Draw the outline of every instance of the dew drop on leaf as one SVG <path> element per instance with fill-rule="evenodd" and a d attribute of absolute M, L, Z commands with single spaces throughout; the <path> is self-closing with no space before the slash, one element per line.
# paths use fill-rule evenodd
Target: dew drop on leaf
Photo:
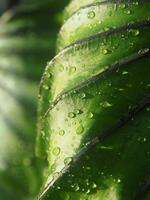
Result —
<path fill-rule="evenodd" d="M 89 19 L 93 19 L 95 16 L 95 12 L 93 11 L 89 11 L 88 13 L 88 17 Z"/>
<path fill-rule="evenodd" d="M 77 191 L 79 191 L 80 188 L 78 184 L 75 184 L 74 186 L 74 190 Z"/>
<path fill-rule="evenodd" d="M 67 165 L 72 161 L 72 157 L 66 157 L 64 160 L 64 164 Z"/>
<path fill-rule="evenodd" d="M 131 13 L 131 11 L 130 10 L 126 10 L 125 13 L 125 14 L 130 15 Z"/>
<path fill-rule="evenodd" d="M 126 8 L 126 4 L 122 4 L 121 3 L 120 8 L 125 9 Z"/>
<path fill-rule="evenodd" d="M 51 169 L 52 174 L 56 169 L 56 165 L 54 164 L 52 164 Z"/>
<path fill-rule="evenodd" d="M 75 114 L 77 114 L 77 115 L 82 113 L 83 112 L 79 109 L 77 109 L 76 111 L 75 109 Z"/>
<path fill-rule="evenodd" d="M 107 108 L 112 106 L 112 104 L 107 101 L 104 102 L 99 105 L 102 105 L 102 107 Z"/>
<path fill-rule="evenodd" d="M 84 93 L 85 92 L 81 93 L 81 98 L 84 99 L 86 98 L 86 94 Z"/>
<path fill-rule="evenodd" d="M 47 90 L 49 89 L 48 85 L 43 85 L 43 87 L 46 91 Z"/>
<path fill-rule="evenodd" d="M 106 55 L 110 52 L 109 51 L 108 49 L 104 49 L 103 52 L 104 55 Z"/>
<path fill-rule="evenodd" d="M 69 112 L 68 115 L 69 118 L 74 118 L 76 116 L 74 112 Z"/>
<path fill-rule="evenodd" d="M 76 71 L 76 67 L 70 67 L 69 70 L 69 74 L 71 75 L 75 73 Z"/>
<path fill-rule="evenodd" d="M 90 113 L 89 111 L 88 116 L 91 120 L 92 119 L 94 115 L 91 111 Z"/>
<path fill-rule="evenodd" d="M 134 30 L 134 36 L 138 36 L 140 33 L 141 32 L 137 29 L 138 30 Z"/>
<path fill-rule="evenodd" d="M 123 75 L 127 75 L 129 73 L 127 71 L 123 71 L 122 74 Z"/>
<path fill-rule="evenodd" d="M 52 152 L 55 156 L 58 156 L 59 155 L 61 150 L 60 147 L 55 147 Z"/>
<path fill-rule="evenodd" d="M 59 69 L 60 72 L 63 72 L 64 71 L 64 67 L 62 66 L 60 66 Z"/>
<path fill-rule="evenodd" d="M 84 131 L 84 127 L 81 125 L 77 127 L 76 132 L 78 134 L 82 134 Z"/>
<path fill-rule="evenodd" d="M 41 134 L 43 138 L 45 135 L 45 133 L 42 129 Z"/>
<path fill-rule="evenodd" d="M 92 185 L 93 190 L 94 189 L 97 188 L 97 184 L 93 182 Z"/>
<path fill-rule="evenodd" d="M 65 133 L 65 132 L 62 128 L 59 132 L 59 135 L 63 136 Z"/>
<path fill-rule="evenodd" d="M 117 183 L 120 183 L 122 181 L 119 179 L 117 179 Z"/>

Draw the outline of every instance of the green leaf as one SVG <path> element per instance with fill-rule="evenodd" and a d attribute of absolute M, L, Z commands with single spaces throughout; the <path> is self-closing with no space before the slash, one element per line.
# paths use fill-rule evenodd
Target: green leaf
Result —
<path fill-rule="evenodd" d="M 149 153 L 150 143 L 149 128 L 150 122 L 149 105 L 150 101 L 149 78 L 150 70 L 149 66 L 150 44 L 149 40 L 150 30 L 150 12 L 149 14 L 150 5 L 149 1 L 99 1 L 85 0 L 85 1 L 73 0 L 66 10 L 65 22 L 60 31 L 58 38 L 58 53 L 48 64 L 42 78 L 40 87 L 39 98 L 39 112 L 37 146 L 37 154 L 41 157 L 48 161 L 49 169 L 38 199 L 47 200 L 55 199 L 62 200 L 125 200 L 142 199 L 147 200 L 149 197 L 149 180 L 150 170 L 149 166 L 150 162 Z"/>

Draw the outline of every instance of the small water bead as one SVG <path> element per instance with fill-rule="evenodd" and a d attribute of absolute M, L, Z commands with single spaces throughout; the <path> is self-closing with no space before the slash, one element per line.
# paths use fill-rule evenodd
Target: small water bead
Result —
<path fill-rule="evenodd" d="M 46 75 L 47 78 L 50 78 L 51 76 L 50 72 L 49 74 L 48 72 Z"/>
<path fill-rule="evenodd" d="M 124 91 L 124 89 L 123 88 L 119 88 L 118 91 Z"/>
<path fill-rule="evenodd" d="M 75 118 L 76 116 L 74 112 L 69 112 L 68 115 L 69 118 Z"/>
<path fill-rule="evenodd" d="M 107 101 L 104 102 L 99 104 L 103 106 L 102 107 L 106 108 L 111 107 L 112 107 L 112 104 Z"/>
<path fill-rule="evenodd" d="M 42 137 L 45 137 L 45 133 L 42 129 L 41 133 Z"/>
<path fill-rule="evenodd" d="M 64 164 L 67 165 L 72 161 L 72 157 L 66 157 L 64 160 Z"/>
<path fill-rule="evenodd" d="M 84 93 L 80 93 L 82 94 L 80 95 L 82 99 L 85 99 L 86 98 L 86 94 L 83 92 Z"/>
<path fill-rule="evenodd" d="M 60 66 L 59 69 L 60 72 L 63 72 L 64 70 L 64 66 Z"/>
<path fill-rule="evenodd" d="M 51 169 L 52 174 L 56 169 L 56 165 L 54 164 L 52 164 Z"/>
<path fill-rule="evenodd" d="M 43 85 L 43 87 L 46 91 L 47 90 L 49 89 L 48 85 Z"/>
<path fill-rule="evenodd" d="M 77 127 L 76 132 L 76 133 L 80 135 L 81 134 L 84 132 L 84 127 L 81 125 Z"/>
<path fill-rule="evenodd" d="M 93 11 L 89 11 L 88 13 L 88 17 L 89 19 L 93 19 L 95 16 L 95 12 Z"/>
<path fill-rule="evenodd" d="M 88 116 L 91 120 L 92 119 L 94 115 L 91 111 L 90 113 L 89 111 Z"/>
<path fill-rule="evenodd" d="M 59 155 L 61 151 L 60 147 L 55 147 L 52 152 L 55 156 L 58 156 Z"/>
<path fill-rule="evenodd" d="M 138 30 L 134 30 L 134 36 L 138 36 L 140 33 L 141 32 L 137 29 Z"/>
<path fill-rule="evenodd" d="M 62 128 L 59 132 L 59 135 L 63 136 L 65 133 L 65 132 Z"/>
<path fill-rule="evenodd" d="M 80 188 L 78 184 L 75 184 L 74 186 L 74 190 L 77 191 L 79 191 Z"/>
<path fill-rule="evenodd" d="M 75 110 L 75 114 L 77 115 L 83 113 L 80 109 L 76 109 L 78 110 Z"/>
<path fill-rule="evenodd" d="M 57 190 L 60 190 L 62 188 L 59 186 L 57 186 Z"/>
<path fill-rule="evenodd" d="M 122 181 L 119 179 L 118 178 L 116 182 L 119 183 Z"/>
<path fill-rule="evenodd" d="M 71 75 L 75 73 L 76 71 L 76 67 L 70 67 L 69 70 L 69 74 Z"/>
<path fill-rule="evenodd" d="M 124 13 L 128 15 L 132 14 L 131 13 L 131 10 L 126 10 Z"/>
<path fill-rule="evenodd" d="M 122 75 L 127 75 L 128 73 L 128 71 L 124 71 L 123 70 Z"/>
<path fill-rule="evenodd" d="M 94 189 L 97 188 L 97 184 L 93 182 L 92 185 L 93 190 Z"/>
<path fill-rule="evenodd" d="M 89 193 L 91 192 L 89 188 L 86 192 L 86 194 L 91 194 Z"/>
<path fill-rule="evenodd" d="M 126 4 L 120 4 L 120 8 L 125 9 L 126 8 Z"/>
<path fill-rule="evenodd" d="M 110 52 L 109 51 L 108 49 L 104 49 L 103 52 L 104 55 L 106 55 Z"/>
<path fill-rule="evenodd" d="M 146 142 L 148 140 L 145 138 L 143 138 L 143 142 Z"/>

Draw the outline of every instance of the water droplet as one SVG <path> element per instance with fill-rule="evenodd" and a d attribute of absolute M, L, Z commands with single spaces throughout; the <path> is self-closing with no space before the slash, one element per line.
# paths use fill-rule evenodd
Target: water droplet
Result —
<path fill-rule="evenodd" d="M 75 109 L 75 114 L 77 114 L 77 115 L 82 113 L 83 112 L 79 109 L 77 109 L 76 111 Z"/>
<path fill-rule="evenodd" d="M 141 32 L 137 29 L 138 30 L 134 30 L 134 36 L 138 36 L 140 33 Z"/>
<path fill-rule="evenodd" d="M 108 49 L 104 49 L 103 52 L 104 55 L 106 55 L 110 52 L 109 51 Z"/>
<path fill-rule="evenodd" d="M 60 72 L 63 72 L 64 70 L 64 66 L 60 66 L 59 69 Z"/>
<path fill-rule="evenodd" d="M 119 88 L 118 91 L 124 91 L 124 89 L 123 88 Z"/>
<path fill-rule="evenodd" d="M 97 188 L 97 184 L 93 182 L 92 185 L 93 190 L 94 189 Z"/>
<path fill-rule="evenodd" d="M 56 156 L 58 156 L 60 153 L 61 149 L 58 147 L 56 147 L 54 148 L 52 153 Z"/>
<path fill-rule="evenodd" d="M 49 73 L 47 73 L 47 78 L 50 78 L 51 76 L 51 74 Z"/>
<path fill-rule="evenodd" d="M 43 138 L 45 135 L 45 133 L 42 129 L 41 134 Z"/>
<path fill-rule="evenodd" d="M 117 183 L 120 183 L 122 181 L 119 179 L 117 179 Z"/>
<path fill-rule="evenodd" d="M 64 164 L 67 165 L 72 161 L 72 157 L 68 157 L 64 159 Z"/>
<path fill-rule="evenodd" d="M 91 120 L 93 118 L 94 114 L 91 112 L 89 112 L 88 116 Z"/>
<path fill-rule="evenodd" d="M 75 191 L 79 191 L 79 189 L 80 189 L 78 184 L 76 184 L 75 183 L 74 188 Z"/>
<path fill-rule="evenodd" d="M 122 74 L 123 75 L 127 75 L 129 73 L 127 71 L 123 71 Z"/>
<path fill-rule="evenodd" d="M 95 12 L 93 11 L 89 11 L 88 13 L 88 17 L 89 19 L 93 19 L 95 16 Z"/>
<path fill-rule="evenodd" d="M 56 165 L 54 164 L 52 164 L 51 169 L 52 174 L 56 169 Z"/>
<path fill-rule="evenodd" d="M 86 94 L 84 93 L 85 92 L 81 93 L 81 98 L 84 99 L 86 98 Z"/>
<path fill-rule="evenodd" d="M 69 118 L 74 118 L 76 116 L 74 112 L 69 112 L 68 115 Z"/>
<path fill-rule="evenodd" d="M 105 108 L 111 107 L 112 105 L 112 104 L 106 101 L 100 104 L 101 105 Z"/>
<path fill-rule="evenodd" d="M 69 70 L 69 74 L 71 75 L 75 73 L 76 71 L 76 67 L 70 67 Z"/>
<path fill-rule="evenodd" d="M 124 9 L 125 7 L 126 9 L 126 4 L 120 4 L 120 8 Z"/>
<path fill-rule="evenodd" d="M 82 134 L 84 131 L 84 127 L 81 125 L 77 127 L 76 132 L 78 134 Z"/>
<path fill-rule="evenodd" d="M 48 85 L 43 85 L 43 87 L 46 91 L 47 90 L 49 89 Z"/>
<path fill-rule="evenodd" d="M 126 14 L 130 15 L 131 14 L 131 10 L 126 10 L 125 13 Z"/>
<path fill-rule="evenodd" d="M 62 128 L 59 132 L 59 135 L 63 136 L 65 133 L 65 132 Z"/>
<path fill-rule="evenodd" d="M 86 194 L 89 194 L 91 192 L 89 188 L 86 192 Z"/>

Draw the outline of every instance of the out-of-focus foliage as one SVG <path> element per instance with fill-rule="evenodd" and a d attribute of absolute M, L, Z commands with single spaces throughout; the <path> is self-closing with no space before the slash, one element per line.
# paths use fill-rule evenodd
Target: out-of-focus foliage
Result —
<path fill-rule="evenodd" d="M 40 77 L 43 71 L 43 67 L 49 59 L 54 55 L 56 35 L 60 24 L 61 19 L 60 12 L 66 3 L 66 0 L 61 1 L 51 0 L 33 1 L 29 0 L 27 1 L 20 1 L 20 4 L 4 13 L 0 19 L 0 199 L 5 200 L 20 200 L 24 199 L 26 200 L 33 199 L 41 185 L 43 174 L 41 170 L 42 162 L 37 161 L 34 155 L 34 151 L 36 130 L 36 106 L 38 85 Z"/>

